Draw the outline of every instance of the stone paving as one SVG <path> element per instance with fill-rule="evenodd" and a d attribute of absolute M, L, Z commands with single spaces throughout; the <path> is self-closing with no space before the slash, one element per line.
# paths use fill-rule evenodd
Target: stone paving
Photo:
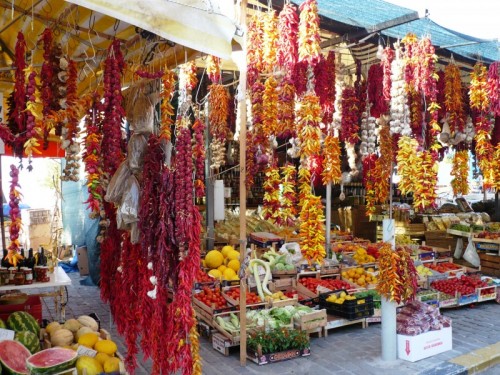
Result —
<path fill-rule="evenodd" d="M 500 342 L 500 305 L 493 301 L 489 301 L 474 305 L 451 309 L 443 309 L 441 313 L 453 319 L 453 350 L 413 363 L 401 360 L 386 362 L 381 359 L 381 324 L 371 324 L 364 330 L 360 324 L 331 330 L 326 338 L 312 337 L 311 342 L 311 356 L 263 366 L 258 366 L 248 360 L 246 368 L 239 365 L 239 348 L 231 348 L 230 356 L 226 357 L 213 349 L 211 344 L 206 338 L 201 338 L 201 356 L 203 360 L 203 374 L 212 375 L 235 373 L 242 374 L 294 374 L 309 375 L 328 374 L 345 375 L 350 374 L 379 375 L 402 375 L 425 374 L 448 375 L 461 373 L 450 367 L 448 360 L 480 348 Z M 100 300 L 98 287 L 80 285 L 80 277 L 78 273 L 71 273 L 72 286 L 68 287 L 69 297 L 67 308 L 67 318 L 95 312 L 99 316 L 103 328 L 108 329 L 118 345 L 121 353 L 127 350 L 112 324 L 108 306 Z M 140 364 L 136 372 L 137 375 L 150 375 L 151 362 L 139 360 Z M 44 319 L 53 316 L 53 304 L 46 298 L 44 305 Z M 492 374 L 500 372 L 495 372 L 496 367 L 487 371 Z"/>

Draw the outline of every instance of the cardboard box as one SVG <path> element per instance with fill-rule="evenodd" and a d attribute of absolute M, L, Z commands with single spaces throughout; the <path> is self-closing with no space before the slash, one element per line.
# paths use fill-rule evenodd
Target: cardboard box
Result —
<path fill-rule="evenodd" d="M 397 335 L 398 357 L 401 359 L 413 362 L 441 353 L 452 349 L 452 327 L 447 327 L 437 331 L 431 331 L 415 336 Z"/>
<path fill-rule="evenodd" d="M 77 247 L 78 265 L 79 271 L 81 276 L 84 276 L 89 275 L 89 268 L 88 257 L 87 248 L 85 247 L 79 247 L 78 249 Z"/>

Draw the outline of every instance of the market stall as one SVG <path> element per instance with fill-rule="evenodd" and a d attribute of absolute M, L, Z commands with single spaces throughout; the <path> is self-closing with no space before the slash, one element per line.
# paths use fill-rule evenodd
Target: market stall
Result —
<path fill-rule="evenodd" d="M 11 94 L 5 123 L 0 126 L 0 135 L 24 166 L 52 137 L 58 137 L 65 161 L 61 179 L 67 183 L 85 178 L 87 214 L 99 223 L 100 292 L 128 349 L 119 357 L 115 346 L 86 316 L 61 331 L 45 327 L 45 338 L 55 347 L 77 345 L 79 358 L 52 347 L 63 359 L 58 368 L 101 372 L 107 365 L 134 373 L 140 352 L 152 361 L 153 373 L 201 373 L 200 334 L 206 334 L 215 349 L 227 356 L 232 346 L 239 346 L 241 365 L 248 359 L 260 365 L 307 355 L 314 350 L 314 338 L 346 325 L 366 326 L 384 319 L 383 359 L 407 358 L 396 344 L 430 336 L 443 341 L 442 350 L 450 349 L 451 323 L 438 309 L 477 303 L 497 298 L 497 281 L 478 274 L 482 269 L 454 263 L 452 248 L 421 243 L 433 229 L 457 236 L 456 227 L 469 219 L 457 215 L 458 221 L 438 213 L 437 164 L 445 155 L 452 160 L 453 195 L 460 198 L 468 193 L 469 157 L 474 156 L 487 189 L 496 190 L 499 185 L 500 92 L 498 52 L 484 47 L 481 61 L 459 42 L 475 41 L 457 32 L 444 39 L 442 28 L 408 10 L 376 0 L 358 2 L 305 0 L 298 7 L 291 3 L 241 2 L 241 8 L 198 2 L 172 3 L 171 13 L 163 2 L 151 1 L 148 15 L 138 1 L 120 8 L 112 2 L 75 0 L 70 3 L 52 2 L 54 17 L 40 3 L 33 5 L 31 32 L 12 16 L 5 42 L 12 46 Z M 9 261 L 21 260 L 19 241 L 21 195 L 18 166 L 12 164 L 9 196 L 11 211 Z M 52 352 L 26 357 L 21 365 L 37 368 Z M 207 17 L 197 25 L 190 24 L 189 6 Z M 477 256 L 487 263 L 499 249 Z M 173 27 L 166 20 L 174 13 L 180 24 Z M 90 328 L 84 340 L 77 335 L 82 326 Z M 23 14 L 18 5 L 2 8 Z M 80 177 L 80 162 L 86 174 Z M 152 21 L 156 9 L 160 19 Z"/>

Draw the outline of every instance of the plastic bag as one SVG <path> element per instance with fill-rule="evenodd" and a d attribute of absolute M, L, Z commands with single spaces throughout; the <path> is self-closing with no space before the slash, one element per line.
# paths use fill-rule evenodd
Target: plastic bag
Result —
<path fill-rule="evenodd" d="M 128 160 L 130 169 L 132 173 L 136 174 L 142 170 L 143 162 L 144 155 L 146 150 L 148 141 L 146 136 L 142 134 L 134 134 L 130 138 L 127 147 Z"/>
<path fill-rule="evenodd" d="M 466 249 L 463 255 L 463 259 L 470 263 L 471 264 L 475 267 L 479 267 L 480 265 L 480 260 L 473 242 L 471 238 L 469 238 L 469 241 Z"/>
<path fill-rule="evenodd" d="M 140 232 L 138 224 L 138 222 L 134 222 L 129 225 L 130 227 L 130 240 L 132 244 L 136 244 L 139 243 L 140 237 Z"/>
<path fill-rule="evenodd" d="M 139 210 L 139 184 L 135 176 L 131 175 L 127 182 L 126 189 L 123 195 L 123 199 L 121 204 L 119 210 L 122 216 L 122 220 L 127 224 L 130 224 L 139 220 L 138 216 Z"/>
<path fill-rule="evenodd" d="M 106 194 L 104 198 L 107 202 L 114 203 L 117 205 L 121 202 L 123 194 L 127 186 L 127 179 L 131 176 L 131 172 L 127 161 L 123 161 L 111 179 Z"/>
<path fill-rule="evenodd" d="M 291 243 L 286 243 L 279 249 L 279 253 L 286 254 L 286 259 L 287 263 L 291 264 L 295 264 L 300 262 L 302 259 L 302 254 L 300 250 L 300 246 L 299 244 L 294 242 L 289 242 Z"/>
<path fill-rule="evenodd" d="M 142 92 L 138 92 L 133 103 L 133 107 L 131 111 L 131 116 L 129 117 L 130 127 L 133 132 L 137 134 L 152 133 L 154 128 L 154 104 L 148 96 Z"/>

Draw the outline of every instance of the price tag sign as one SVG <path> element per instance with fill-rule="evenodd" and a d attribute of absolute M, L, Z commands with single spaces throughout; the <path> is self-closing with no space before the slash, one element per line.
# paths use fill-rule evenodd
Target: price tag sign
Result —
<path fill-rule="evenodd" d="M 94 357 L 97 355 L 97 351 L 94 350 L 86 347 L 82 345 L 79 345 L 77 351 L 78 356 L 88 356 L 93 358 Z"/>
<path fill-rule="evenodd" d="M 15 331 L 11 330 L 5 329 L 0 328 L 0 341 L 5 340 L 13 340 L 15 335 Z"/>

